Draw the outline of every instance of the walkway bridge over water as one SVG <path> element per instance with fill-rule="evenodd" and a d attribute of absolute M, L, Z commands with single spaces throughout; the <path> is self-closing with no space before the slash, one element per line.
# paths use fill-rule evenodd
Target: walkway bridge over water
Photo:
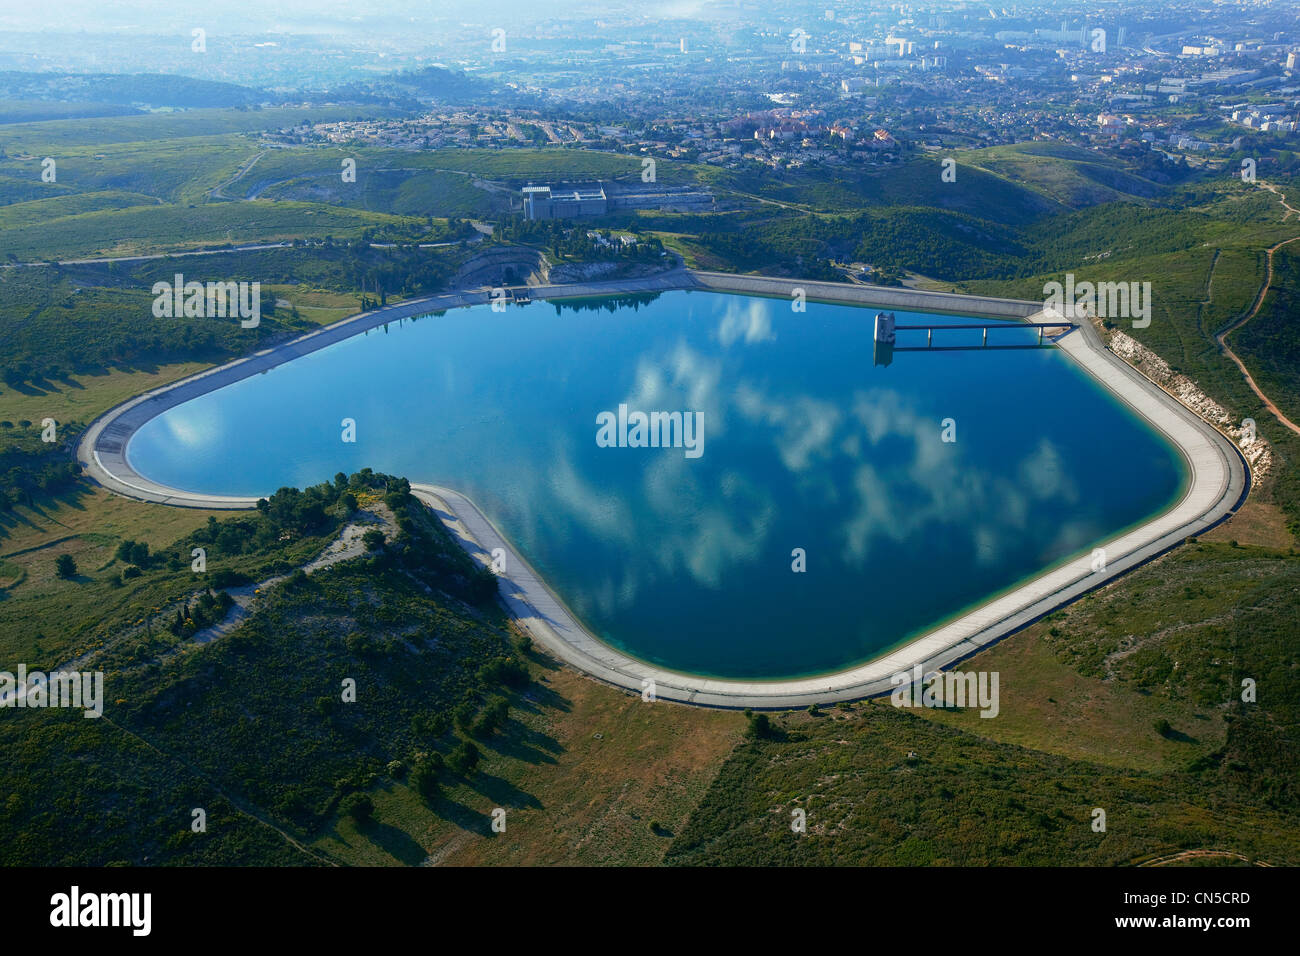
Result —
<path fill-rule="evenodd" d="M 1043 347 L 1045 338 L 1053 339 L 1078 327 L 1074 323 L 1063 320 L 1051 322 L 1028 322 L 1002 321 L 967 323 L 944 323 L 896 324 L 893 312 L 879 312 L 875 318 L 875 364 L 888 365 L 894 352 L 956 351 L 961 350 L 999 349 L 1033 349 Z M 982 330 L 981 344 L 960 344 L 934 345 L 935 333 L 953 330 Z M 989 331 L 1037 330 L 1036 342 L 989 345 Z M 896 346 L 896 333 L 902 331 L 926 331 L 926 346 Z"/>

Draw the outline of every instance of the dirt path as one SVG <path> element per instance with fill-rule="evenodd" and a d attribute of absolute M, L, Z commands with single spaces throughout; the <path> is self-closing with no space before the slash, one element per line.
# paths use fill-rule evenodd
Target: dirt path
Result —
<path fill-rule="evenodd" d="M 378 527 L 385 532 L 386 539 L 390 540 L 397 532 L 395 521 L 386 507 L 381 507 L 378 513 L 359 511 L 357 519 L 344 527 L 337 538 L 316 558 L 301 566 L 301 570 L 309 574 L 362 555 L 366 549 L 362 539 L 366 531 Z M 196 632 L 189 642 L 178 645 L 160 659 L 164 660 L 174 655 L 190 644 L 206 644 L 233 631 L 248 617 L 262 592 L 286 580 L 290 574 L 280 574 L 257 583 L 225 590 L 235 602 L 222 620 Z"/>
<path fill-rule="evenodd" d="M 1300 436 L 1300 427 L 1286 417 L 1259 387 L 1240 358 L 1226 343 L 1226 336 L 1241 327 L 1258 313 L 1272 284 L 1274 253 L 1282 247 L 1300 239 L 1300 235 L 1277 243 L 1266 251 L 1266 273 L 1265 280 L 1250 310 L 1239 319 L 1216 335 L 1215 340 L 1220 349 L 1227 355 L 1239 369 L 1248 385 L 1270 412 L 1277 418 L 1279 422 L 1294 433 Z M 1292 214 L 1300 215 L 1300 211 L 1289 205 L 1284 195 L 1275 186 L 1261 182 L 1260 186 L 1274 193 L 1287 211 L 1283 218 L 1284 223 Z"/>
<path fill-rule="evenodd" d="M 362 538 L 367 530 L 378 526 L 384 531 L 386 540 L 392 540 L 397 531 L 395 519 L 385 506 L 378 505 L 375 512 L 359 511 L 355 519 L 344 527 L 337 538 L 316 558 L 300 567 L 309 574 L 361 555 L 366 551 Z M 287 579 L 290 574 L 280 574 L 257 583 L 224 589 L 235 601 L 222 620 L 198 631 L 189 639 L 171 648 L 158 658 L 159 663 L 168 660 L 191 646 L 206 644 L 233 631 L 251 614 L 262 592 Z M 151 624 L 131 627 L 119 633 L 110 646 L 116 646 L 148 630 L 154 625 L 162 627 L 182 604 L 178 601 L 151 615 Z M 79 670 L 104 649 L 100 648 L 82 654 L 53 670 Z M 25 685 L 5 696 L 25 696 Z M 185 604 L 195 600 L 201 592 L 195 592 L 185 597 Z"/>
<path fill-rule="evenodd" d="M 1156 867 L 1182 863 L 1195 860 L 1218 858 L 1234 859 L 1257 866 L 1262 866 L 1266 867 L 1271 865 L 1260 861 L 1253 861 L 1244 855 L 1230 851 L 1197 849 L 1199 850 L 1187 850 L 1165 855 L 1137 864 L 1142 867 Z"/>
<path fill-rule="evenodd" d="M 229 200 L 232 199 L 224 194 L 224 189 L 236 183 L 246 175 L 267 152 L 263 150 L 241 165 L 235 175 L 229 180 L 213 188 L 209 194 L 209 200 Z"/>

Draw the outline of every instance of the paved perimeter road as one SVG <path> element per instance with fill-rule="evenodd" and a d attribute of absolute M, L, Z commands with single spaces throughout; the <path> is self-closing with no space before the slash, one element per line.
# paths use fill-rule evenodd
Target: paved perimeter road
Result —
<path fill-rule="evenodd" d="M 507 562 L 500 592 L 509 610 L 541 645 L 572 665 L 604 681 L 641 693 L 652 679 L 656 698 L 709 706 L 786 709 L 882 694 L 892 690 L 891 677 L 920 664 L 926 672 L 953 664 L 1214 525 L 1232 513 L 1245 497 L 1250 479 L 1242 457 L 1228 440 L 1105 348 L 1095 329 L 1087 321 L 1056 341 L 1086 371 L 1181 450 L 1191 475 L 1183 498 L 1163 515 L 1106 543 L 1104 569 L 1094 572 L 1092 554 L 1080 556 L 877 660 L 827 676 L 781 681 L 727 681 L 671 672 L 634 659 L 600 642 L 578 622 L 508 541 L 467 497 L 449 489 L 413 484 L 415 493 L 433 507 L 476 560 L 490 564 L 494 548 L 503 550 Z M 168 408 L 385 322 L 441 309 L 486 302 L 488 293 L 482 291 L 432 297 L 361 314 L 287 343 L 135 398 L 94 421 L 82 437 L 77 456 L 93 479 L 126 496 L 192 507 L 249 508 L 254 499 L 204 496 L 156 485 L 134 472 L 125 459 L 124 448 L 137 427 Z M 530 289 L 535 299 L 689 288 L 789 297 L 797 287 L 813 299 L 1024 319 L 1040 314 L 1039 303 L 853 285 L 677 271 L 646 279 Z"/>

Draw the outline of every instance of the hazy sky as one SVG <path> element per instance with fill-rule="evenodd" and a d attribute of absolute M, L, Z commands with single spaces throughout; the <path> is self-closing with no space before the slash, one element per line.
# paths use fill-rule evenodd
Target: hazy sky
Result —
<path fill-rule="evenodd" d="M 690 15 L 709 5 L 703 0 L 675 0 L 648 3 L 635 0 L 278 0 L 269 3 L 252 0 L 208 0 L 192 3 L 153 0 L 60 0 L 54 5 L 32 3 L 28 0 L 0 0 L 0 29 L 29 31 L 164 32 L 202 24 L 228 34 L 272 31 L 313 32 L 365 25 L 374 30 L 400 29 L 401 24 L 438 21 L 515 23 L 544 18 L 588 17 L 621 12 L 657 18 Z"/>

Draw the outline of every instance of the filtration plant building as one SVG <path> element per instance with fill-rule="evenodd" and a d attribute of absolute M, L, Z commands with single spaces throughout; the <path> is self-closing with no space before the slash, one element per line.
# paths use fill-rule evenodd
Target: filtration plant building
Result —
<path fill-rule="evenodd" d="M 604 215 L 608 208 L 608 199 L 602 186 L 578 188 L 529 185 L 522 189 L 525 217 L 530 220 L 563 219 Z"/>

